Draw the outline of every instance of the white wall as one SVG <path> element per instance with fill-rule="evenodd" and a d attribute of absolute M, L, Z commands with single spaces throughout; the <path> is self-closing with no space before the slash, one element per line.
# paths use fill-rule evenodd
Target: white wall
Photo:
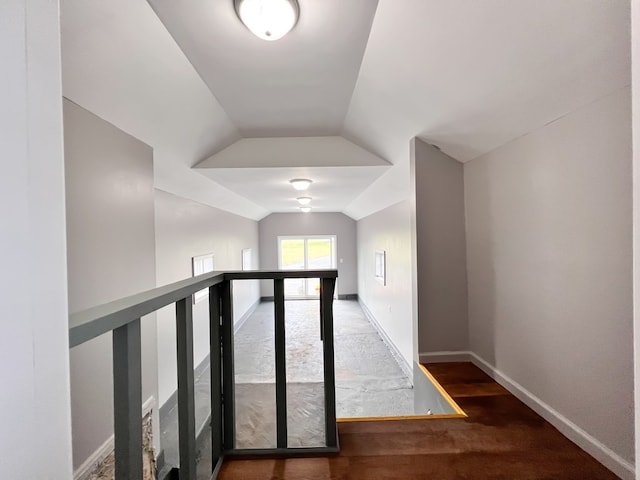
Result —
<path fill-rule="evenodd" d="M 278 270 L 278 250 L 277 237 L 291 235 L 336 235 L 337 239 L 336 253 L 338 274 L 337 289 L 338 295 L 348 295 L 357 293 L 356 221 L 341 213 L 274 213 L 259 221 L 261 269 Z M 261 296 L 273 296 L 273 281 L 263 281 L 261 285 Z"/>
<path fill-rule="evenodd" d="M 251 247 L 253 268 L 257 269 L 259 265 L 258 244 L 258 223 L 254 221 L 156 189 L 155 196 L 157 285 L 159 286 L 187 278 L 192 275 L 192 256 L 214 253 L 216 270 L 240 270 L 242 266 L 242 249 Z M 177 388 L 176 342 L 175 333 L 175 308 L 170 306 L 158 311 L 158 360 L 160 405 L 164 404 Z M 209 352 L 208 301 L 202 300 L 194 305 L 194 365 L 200 364 Z M 234 320 L 237 321 L 259 301 L 259 286 L 257 281 L 237 281 L 233 283 L 234 293 Z"/>
<path fill-rule="evenodd" d="M 146 145 L 70 101 L 64 100 L 64 114 L 69 310 L 74 312 L 153 288 L 155 284 L 154 220 L 152 149 Z M 113 435 L 113 390 L 111 333 L 90 341 L 71 350 L 71 387 L 74 467 L 79 467 Z M 154 318 L 142 318 L 143 401 L 157 397 L 156 328 Z"/>
<path fill-rule="evenodd" d="M 17 479 L 72 478 L 68 332 L 64 213 L 64 171 L 62 145 L 62 110 L 60 76 L 59 18 L 57 2 L 33 0 L 3 0 L 0 4 L 0 57 L 2 61 L 2 88 L 0 93 L 0 149 L 3 161 L 0 179 L 0 294 L 3 309 L 2 332 L 0 336 L 0 377 L 2 381 L 0 400 L 0 470 L 5 478 Z"/>
<path fill-rule="evenodd" d="M 630 92 L 625 88 L 569 114 L 540 129 L 466 164 L 464 169 L 467 224 L 470 346 L 472 351 L 554 409 L 614 453 L 612 457 L 604 450 L 594 453 L 604 462 L 633 462 L 632 266 Z"/>
<path fill-rule="evenodd" d="M 417 279 L 414 294 L 417 298 L 417 321 L 419 353 L 468 350 L 468 342 L 466 251 L 464 191 L 463 178 L 463 164 L 415 137 L 411 150 L 411 171 L 414 194 L 413 207 L 416 263 Z"/>
<path fill-rule="evenodd" d="M 411 213 L 411 205 L 409 201 L 404 201 L 357 221 L 358 283 L 358 294 L 360 302 L 374 318 L 403 357 L 409 367 L 414 360 L 412 298 Z M 384 250 L 386 254 L 386 286 L 375 278 L 375 266 L 374 262 L 376 250 Z"/>
<path fill-rule="evenodd" d="M 635 458 L 640 460 L 640 0 L 632 0 L 631 8 L 632 12 L 631 28 L 632 44 L 632 104 L 633 111 L 632 115 L 633 157 L 633 217 L 634 279 L 634 332 L 635 372 Z M 636 478 L 640 478 L 640 461 L 636 461 Z"/>

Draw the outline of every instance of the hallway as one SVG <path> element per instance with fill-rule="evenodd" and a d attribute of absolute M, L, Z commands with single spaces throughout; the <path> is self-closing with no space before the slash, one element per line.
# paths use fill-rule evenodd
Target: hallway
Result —
<path fill-rule="evenodd" d="M 427 407 L 416 412 L 414 406 L 414 391 L 411 382 L 375 329 L 367 319 L 357 301 L 335 300 L 334 305 L 334 323 L 337 417 L 342 418 L 425 415 Z M 234 338 L 237 447 L 246 448 L 269 448 L 275 446 L 276 439 L 274 333 L 273 302 L 262 302 L 238 329 Z M 323 445 L 324 441 L 324 423 L 322 355 L 322 344 L 319 334 L 319 308 L 317 300 L 294 300 L 285 302 L 285 313 L 287 345 L 288 441 L 291 447 Z M 206 426 L 210 410 L 210 377 L 208 365 L 202 365 L 196 370 L 195 387 L 196 425 L 204 430 L 205 443 L 209 443 L 209 430 Z M 175 406 L 160 416 L 161 444 L 164 452 L 162 465 L 178 465 L 177 410 Z M 204 472 L 211 459 L 206 446 L 201 446 L 202 459 L 198 469 Z M 435 414 L 440 407 L 434 403 L 430 407 Z"/>
<path fill-rule="evenodd" d="M 335 300 L 334 305 L 335 327 L 336 406 L 338 418 L 393 416 L 403 416 L 426 413 L 426 411 L 414 412 L 414 390 L 411 382 L 375 329 L 367 319 L 357 301 Z M 238 435 L 237 442 L 242 447 L 269 447 L 275 444 L 275 383 L 273 302 L 263 302 L 239 329 L 235 337 L 236 421 Z M 322 402 L 322 343 L 320 339 L 319 308 L 317 300 L 286 301 L 286 326 L 289 438 L 289 446 L 316 446 L 324 443 L 324 410 Z"/>

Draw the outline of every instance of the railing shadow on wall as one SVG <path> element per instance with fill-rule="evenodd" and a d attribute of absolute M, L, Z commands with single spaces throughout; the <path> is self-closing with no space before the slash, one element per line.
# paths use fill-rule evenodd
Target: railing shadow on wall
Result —
<path fill-rule="evenodd" d="M 308 270 L 303 271 L 240 271 L 208 273 L 95 307 L 70 315 L 69 340 L 72 348 L 108 332 L 113 331 L 115 480 L 141 480 L 143 475 L 142 428 L 141 317 L 173 303 L 176 309 L 178 400 L 179 476 L 181 480 L 196 480 L 196 443 L 194 381 L 192 295 L 205 288 L 209 288 L 212 466 L 211 479 L 216 478 L 225 458 L 233 456 L 277 456 L 290 457 L 339 452 L 336 419 L 333 320 L 333 300 L 337 270 Z M 274 283 L 274 318 L 275 346 L 277 447 L 268 449 L 237 449 L 235 443 L 235 419 L 233 321 L 233 280 L 257 280 L 271 279 Z M 287 446 L 287 414 L 284 281 L 289 278 L 320 278 L 320 332 L 323 344 L 325 426 L 325 447 L 291 448 Z"/>

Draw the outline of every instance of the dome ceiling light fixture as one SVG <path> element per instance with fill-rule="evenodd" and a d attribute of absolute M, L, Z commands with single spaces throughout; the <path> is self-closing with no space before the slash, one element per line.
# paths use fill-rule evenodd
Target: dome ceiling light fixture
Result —
<path fill-rule="evenodd" d="M 299 8 L 297 0 L 234 0 L 234 4 L 237 15 L 245 26 L 255 35 L 263 40 L 272 41 L 278 40 L 284 36 L 294 27 L 298 20 L 299 16 Z"/>
<path fill-rule="evenodd" d="M 309 205 L 312 199 L 311 197 L 298 197 L 297 200 L 300 205 Z"/>
<path fill-rule="evenodd" d="M 311 211 L 311 207 L 309 206 L 301 206 L 300 209 L 303 213 L 309 213 Z"/>
<path fill-rule="evenodd" d="M 301 191 L 305 190 L 309 187 L 312 182 L 311 180 L 307 179 L 303 179 L 299 178 L 301 179 L 294 179 L 290 180 L 290 184 L 292 185 L 295 190 Z"/>

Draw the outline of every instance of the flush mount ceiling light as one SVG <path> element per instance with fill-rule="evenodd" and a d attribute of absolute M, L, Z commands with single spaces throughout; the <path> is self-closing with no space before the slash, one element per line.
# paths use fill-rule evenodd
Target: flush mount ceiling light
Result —
<path fill-rule="evenodd" d="M 311 211 L 311 207 L 309 206 L 301 206 L 303 207 L 299 207 L 301 211 L 305 213 L 309 213 Z"/>
<path fill-rule="evenodd" d="M 290 31 L 295 25 L 299 16 L 299 8 L 297 0 L 234 0 L 234 3 L 237 15 L 247 28 L 255 35 L 263 40 L 272 41 L 280 39 Z"/>
<path fill-rule="evenodd" d="M 300 205 L 309 205 L 312 199 L 311 197 L 298 197 L 297 200 Z"/>
<path fill-rule="evenodd" d="M 312 182 L 311 180 L 307 179 L 293 179 L 289 181 L 293 188 L 300 191 L 305 190 L 309 187 Z"/>

